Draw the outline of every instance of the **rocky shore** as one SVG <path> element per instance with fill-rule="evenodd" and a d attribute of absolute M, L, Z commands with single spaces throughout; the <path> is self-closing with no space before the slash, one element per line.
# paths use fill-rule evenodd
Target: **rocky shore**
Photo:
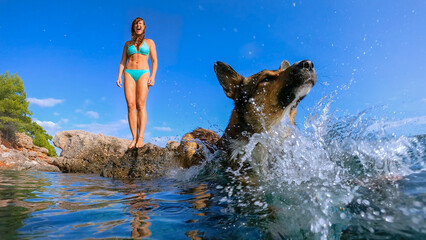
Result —
<path fill-rule="evenodd" d="M 170 141 L 165 148 L 160 147 L 150 143 L 145 144 L 142 148 L 136 149 L 127 149 L 130 141 L 100 134 L 95 134 L 79 130 L 70 130 L 56 133 L 53 140 L 54 145 L 62 150 L 60 156 L 53 158 L 47 156 L 47 149 L 37 147 L 32 144 L 32 139 L 23 133 L 17 133 L 17 139 L 13 147 L 9 144 L 2 145 L 0 141 L 0 169 L 23 170 L 54 171 L 60 171 L 66 173 L 87 173 L 98 174 L 102 176 L 121 179 L 126 178 L 134 178 L 145 179 L 159 177 L 163 176 L 170 169 L 179 165 L 178 156 L 179 142 Z"/>
<path fill-rule="evenodd" d="M 16 139 L 13 145 L 0 137 L 0 169 L 19 170 L 19 171 L 24 170 L 51 171 L 61 171 L 58 167 L 53 164 L 55 158 L 50 157 L 46 154 L 48 154 L 48 150 L 34 145 L 31 138 L 24 133 L 16 133 Z"/>

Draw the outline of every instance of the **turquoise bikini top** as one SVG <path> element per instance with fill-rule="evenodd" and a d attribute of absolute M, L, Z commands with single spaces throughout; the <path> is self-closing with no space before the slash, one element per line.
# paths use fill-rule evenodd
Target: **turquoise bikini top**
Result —
<path fill-rule="evenodd" d="M 137 53 L 144 55 L 148 55 L 149 53 L 149 48 L 145 41 L 144 41 L 142 45 L 140 46 L 139 51 L 137 51 L 135 45 L 130 45 L 127 50 L 127 53 L 129 56 Z"/>

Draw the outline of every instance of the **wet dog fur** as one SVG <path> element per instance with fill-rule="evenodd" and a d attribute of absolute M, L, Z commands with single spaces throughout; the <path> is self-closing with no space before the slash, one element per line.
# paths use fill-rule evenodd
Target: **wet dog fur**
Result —
<path fill-rule="evenodd" d="M 199 128 L 185 135 L 182 139 L 178 151 L 180 165 L 187 168 L 197 164 L 203 159 L 204 154 L 199 151 L 202 146 L 211 151 L 218 149 L 224 151 L 230 159 L 233 152 L 240 146 L 247 144 L 251 136 L 256 133 L 267 132 L 275 125 L 280 122 L 287 113 L 293 125 L 297 110 L 297 106 L 302 99 L 307 95 L 316 82 L 316 75 L 313 64 L 310 60 L 304 60 L 290 65 L 288 61 L 284 60 L 281 64 L 278 70 L 264 70 L 246 78 L 237 73 L 232 67 L 225 63 L 221 62 L 215 62 L 214 68 L 217 78 L 227 97 L 233 99 L 234 103 L 234 108 L 227 126 L 221 138 L 214 132 L 210 130 Z"/>

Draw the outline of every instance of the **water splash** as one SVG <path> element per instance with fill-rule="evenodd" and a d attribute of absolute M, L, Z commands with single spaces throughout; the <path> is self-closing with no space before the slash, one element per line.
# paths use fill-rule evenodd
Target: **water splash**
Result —
<path fill-rule="evenodd" d="M 265 228 L 273 238 L 298 238 L 302 237 L 326 239 L 337 239 L 348 232 L 363 232 L 372 234 L 376 231 L 383 231 L 408 237 L 407 233 L 395 233 L 392 229 L 409 228 L 420 234 L 426 234 L 425 222 L 426 202 L 410 199 L 399 201 L 402 193 L 398 180 L 425 170 L 425 147 L 416 137 L 396 136 L 387 133 L 381 120 L 373 116 L 374 109 L 369 109 L 354 116 L 339 116 L 331 111 L 332 97 L 324 97 L 306 119 L 303 132 L 288 124 L 288 119 L 268 133 L 254 134 L 247 145 L 242 147 L 238 155 L 241 166 L 249 164 L 257 177 L 255 183 L 241 172 L 228 169 L 232 176 L 230 182 L 221 188 L 226 195 L 220 201 L 229 205 L 229 208 L 248 208 L 239 212 L 248 215 L 261 210 L 274 217 Z M 424 211 L 419 217 L 413 212 Z M 393 204 L 402 205 L 398 210 Z M 379 222 L 382 227 L 374 227 Z"/>

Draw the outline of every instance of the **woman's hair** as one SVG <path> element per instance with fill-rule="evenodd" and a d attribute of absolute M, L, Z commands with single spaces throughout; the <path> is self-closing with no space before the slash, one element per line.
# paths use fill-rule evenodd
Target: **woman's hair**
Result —
<path fill-rule="evenodd" d="M 143 42 L 145 35 L 145 31 L 146 27 L 145 22 L 142 18 L 138 17 L 134 19 L 131 26 L 131 38 L 134 42 L 136 47 L 139 47 L 142 42 Z M 142 33 L 142 34 L 139 35 L 135 33 L 134 26 L 140 21 L 142 21 L 144 25 L 144 29 Z"/>

